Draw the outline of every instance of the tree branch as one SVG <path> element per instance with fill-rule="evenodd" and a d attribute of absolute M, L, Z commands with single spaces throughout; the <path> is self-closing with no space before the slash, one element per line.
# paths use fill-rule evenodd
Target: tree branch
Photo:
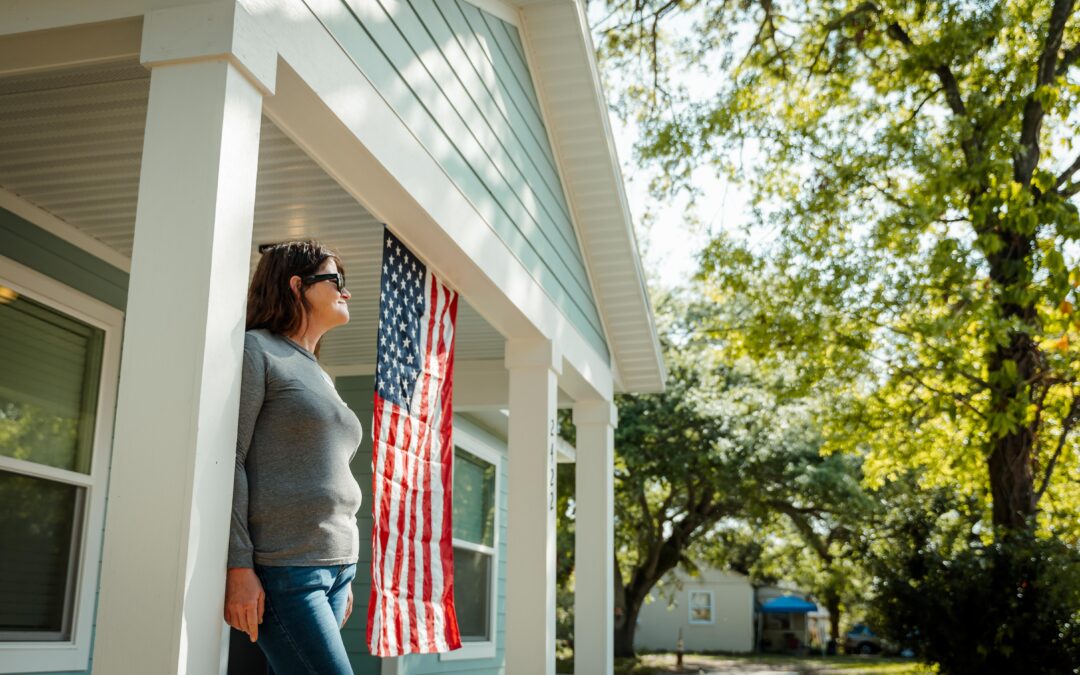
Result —
<path fill-rule="evenodd" d="M 815 531 L 802 511 L 785 502 L 778 500 L 772 500 L 770 505 L 786 515 L 799 532 L 804 540 L 824 562 L 829 562 L 831 558 L 827 545 Z"/>
<path fill-rule="evenodd" d="M 1080 168 L 1080 155 L 1070 165 L 1070 166 L 1063 171 L 1056 179 L 1054 187 L 1055 189 L 1059 188 L 1069 180 Z"/>
<path fill-rule="evenodd" d="M 1039 139 L 1044 113 L 1042 102 L 1036 97 L 1040 88 L 1052 84 L 1056 76 L 1058 54 L 1061 48 L 1062 38 L 1066 23 L 1072 11 L 1075 0 L 1055 0 L 1050 16 L 1043 48 L 1038 60 L 1038 69 L 1034 90 L 1028 94 L 1022 117 L 1020 143 L 1014 159 L 1014 180 L 1023 185 L 1029 185 L 1039 159 Z"/>
<path fill-rule="evenodd" d="M 1080 44 L 1077 44 L 1064 51 L 1055 73 L 1058 78 L 1065 75 L 1071 66 L 1075 64 L 1080 55 Z"/>
<path fill-rule="evenodd" d="M 967 398 L 958 393 L 945 390 L 929 385 L 919 377 L 914 370 L 893 366 L 898 373 L 910 379 L 928 391 L 951 398 L 962 405 L 967 408 L 979 417 L 985 419 L 986 415 L 975 407 Z"/>
<path fill-rule="evenodd" d="M 1045 469 L 1041 485 L 1035 494 L 1034 501 L 1036 506 L 1049 486 L 1052 475 L 1069 435 L 1076 423 L 1080 418 L 1080 395 L 1074 395 L 1067 413 L 1063 421 L 1061 433 L 1055 451 Z"/>

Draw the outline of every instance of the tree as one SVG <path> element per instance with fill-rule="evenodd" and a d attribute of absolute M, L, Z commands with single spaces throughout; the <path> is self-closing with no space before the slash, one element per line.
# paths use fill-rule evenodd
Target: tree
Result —
<path fill-rule="evenodd" d="M 800 363 L 800 386 L 849 392 L 828 416 L 827 448 L 867 451 L 866 470 L 873 485 L 912 467 L 928 467 L 930 479 L 988 497 L 989 519 L 1000 534 L 1068 531 L 1069 542 L 1077 539 L 1080 457 L 1074 429 L 1080 418 L 1080 382 L 1077 244 L 1080 158 L 1073 134 L 1080 87 L 1080 28 L 1074 0 L 965 3 L 831 0 L 733 2 L 729 0 L 608 0 L 596 27 L 608 78 L 622 93 L 617 109 L 644 130 L 638 159 L 657 168 L 657 194 L 692 188 L 693 170 L 706 163 L 745 180 L 755 192 L 755 242 L 719 235 L 703 259 L 715 301 L 745 306 L 745 322 L 731 339 L 759 359 Z M 645 64 L 636 77 L 615 74 L 618 67 Z M 695 70 L 707 74 L 691 82 L 684 74 Z"/>
<path fill-rule="evenodd" d="M 820 454 L 821 439 L 814 424 L 813 400 L 784 397 L 783 377 L 762 377 L 752 361 L 723 362 L 709 341 L 698 342 L 685 307 L 662 305 L 660 314 L 677 317 L 662 333 L 669 373 L 668 388 L 663 394 L 618 397 L 619 423 L 615 436 L 616 462 L 616 655 L 633 656 L 633 639 L 638 615 L 650 591 L 678 565 L 692 573 L 722 539 L 715 536 L 722 521 L 763 519 L 778 508 L 793 517 L 793 522 L 819 523 L 828 519 L 827 511 L 842 512 L 842 502 L 859 490 L 857 466 L 848 456 L 825 457 Z"/>

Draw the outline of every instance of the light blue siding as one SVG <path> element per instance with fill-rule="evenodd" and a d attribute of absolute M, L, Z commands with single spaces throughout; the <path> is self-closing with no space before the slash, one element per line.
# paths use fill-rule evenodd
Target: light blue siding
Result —
<path fill-rule="evenodd" d="M 373 523 L 371 514 L 372 458 L 371 426 L 373 410 L 374 380 L 372 376 L 350 376 L 337 378 L 335 384 L 342 398 L 357 416 L 363 426 L 364 434 L 351 468 L 362 490 L 364 502 L 357 516 L 360 535 L 360 546 L 356 577 L 353 584 L 354 601 L 353 612 L 342 633 L 351 664 L 356 675 L 378 675 L 381 671 L 381 660 L 370 655 L 366 645 L 367 606 L 370 590 L 371 532 Z"/>
<path fill-rule="evenodd" d="M 114 267 L 4 209 L 0 208 L 0 254 L 121 310 L 125 310 L 128 284 L 128 273 Z M 83 675 L 92 671 L 92 667 L 84 671 L 65 671 L 61 673 L 38 673 L 35 675 Z M 97 594 L 95 593 L 95 623 L 96 619 Z M 99 555 L 98 570 L 101 561 Z"/>
<path fill-rule="evenodd" d="M 128 274 L 89 254 L 66 241 L 34 225 L 7 210 L 0 208 L 0 254 L 35 270 L 116 308 L 122 310 L 126 308 Z"/>
<path fill-rule="evenodd" d="M 602 327 L 555 164 L 517 28 L 461 0 L 402 0 L 392 5 L 380 0 L 341 1 L 347 12 L 315 12 L 399 116 L 586 339 L 606 359 L 608 355 Z"/>

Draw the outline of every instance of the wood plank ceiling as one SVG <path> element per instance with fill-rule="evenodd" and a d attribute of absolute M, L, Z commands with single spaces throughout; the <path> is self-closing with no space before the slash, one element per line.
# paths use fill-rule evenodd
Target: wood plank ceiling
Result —
<path fill-rule="evenodd" d="M 126 256 L 131 255 L 143 135 L 149 90 L 149 72 L 135 62 L 43 72 L 0 79 L 0 186 L 47 211 Z M 374 365 L 382 226 L 269 120 L 263 118 L 253 235 L 252 270 L 258 258 L 256 244 L 298 238 L 317 238 L 337 249 L 345 263 L 351 296 L 350 307 L 353 321 L 329 335 L 322 349 L 322 361 L 332 367 L 353 366 L 362 369 Z M 504 338 L 463 299 L 460 304 L 456 356 L 458 360 L 503 359 Z"/>

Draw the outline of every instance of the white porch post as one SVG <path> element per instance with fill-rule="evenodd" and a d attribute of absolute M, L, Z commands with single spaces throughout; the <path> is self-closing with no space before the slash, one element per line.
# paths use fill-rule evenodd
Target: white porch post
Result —
<path fill-rule="evenodd" d="M 509 675 L 552 675 L 555 671 L 556 447 L 557 380 L 561 370 L 561 357 L 550 340 L 508 341 L 505 361 L 509 374 L 509 439 L 506 618 L 506 670 Z"/>
<path fill-rule="evenodd" d="M 575 592 L 574 617 L 575 673 L 591 675 L 610 675 L 613 671 L 614 590 L 613 483 L 613 431 L 617 421 L 617 410 L 612 402 L 603 400 L 577 402 L 573 409 L 573 418 L 576 429 L 575 522 Z"/>
<path fill-rule="evenodd" d="M 245 307 L 263 95 L 272 87 L 277 55 L 252 35 L 253 21 L 234 5 L 220 4 L 162 10 L 146 15 L 141 58 L 152 70 L 140 180 L 113 453 L 93 665 L 96 673 L 218 673 L 220 668 L 223 589 L 233 474 Z"/>

